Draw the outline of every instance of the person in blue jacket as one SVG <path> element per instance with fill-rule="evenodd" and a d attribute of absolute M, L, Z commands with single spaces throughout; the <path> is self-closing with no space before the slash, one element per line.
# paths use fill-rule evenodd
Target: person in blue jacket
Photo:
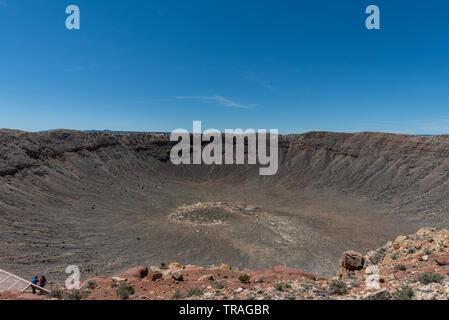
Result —
<path fill-rule="evenodd" d="M 32 281 L 32 284 L 37 285 L 39 284 L 39 277 L 37 276 L 35 276 Z M 33 294 L 37 293 L 36 292 L 36 290 L 33 286 L 32 288 Z"/>

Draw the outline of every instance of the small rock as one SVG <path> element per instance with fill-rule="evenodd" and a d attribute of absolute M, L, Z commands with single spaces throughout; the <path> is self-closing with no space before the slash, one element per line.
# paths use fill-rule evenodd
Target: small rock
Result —
<path fill-rule="evenodd" d="M 361 299 L 362 300 L 391 300 L 391 294 L 387 289 L 383 289 L 375 292 L 365 294 Z"/>
<path fill-rule="evenodd" d="M 204 275 L 197 279 L 199 280 L 196 281 L 215 281 L 215 278 L 213 274 L 208 274 Z"/>
<path fill-rule="evenodd" d="M 116 277 L 112 277 L 112 280 L 115 282 L 123 282 L 128 280 L 125 278 L 114 276 Z"/>
<path fill-rule="evenodd" d="M 444 254 L 442 255 L 441 255 L 435 258 L 435 261 L 440 265 L 449 265 L 449 254 Z"/>
<path fill-rule="evenodd" d="M 183 281 L 183 275 L 181 271 L 176 271 L 172 273 L 172 278 L 177 281 Z"/>

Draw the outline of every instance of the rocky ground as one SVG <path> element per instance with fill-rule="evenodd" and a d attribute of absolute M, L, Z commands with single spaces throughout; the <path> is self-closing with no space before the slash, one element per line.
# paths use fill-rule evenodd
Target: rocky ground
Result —
<path fill-rule="evenodd" d="M 449 230 L 428 228 L 422 228 L 416 234 L 401 236 L 377 249 L 369 251 L 364 255 L 354 251 L 346 251 L 341 258 L 338 274 L 332 278 L 321 279 L 310 273 L 283 266 L 274 267 L 270 270 L 241 270 L 232 268 L 226 265 L 212 266 L 207 268 L 190 265 L 183 266 L 177 262 L 166 265 L 146 267 L 142 266 L 133 268 L 112 277 L 98 277 L 83 281 L 80 290 L 61 290 L 54 286 L 50 295 L 39 296 L 28 293 L 22 294 L 11 292 L 0 293 L 0 299 L 60 299 L 111 300 L 118 299 L 151 300 L 181 299 L 196 300 L 228 300 L 232 299 L 255 300 L 326 300 L 330 299 L 349 300 L 449 300 Z"/>

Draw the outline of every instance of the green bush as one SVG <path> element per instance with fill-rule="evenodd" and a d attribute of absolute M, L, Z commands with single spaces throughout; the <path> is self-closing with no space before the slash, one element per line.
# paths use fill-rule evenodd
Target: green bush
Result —
<path fill-rule="evenodd" d="M 395 270 L 405 271 L 407 269 L 405 265 L 399 264 L 395 266 Z"/>
<path fill-rule="evenodd" d="M 87 287 L 90 289 L 95 289 L 97 286 L 97 282 L 94 280 L 89 280 L 87 283 Z"/>
<path fill-rule="evenodd" d="M 135 293 L 135 291 L 133 287 L 127 283 L 126 282 L 122 282 L 118 288 L 116 292 L 117 292 L 117 295 L 120 299 L 125 300 L 129 299 L 129 296 Z"/>
<path fill-rule="evenodd" d="M 85 297 L 87 296 L 87 294 L 78 290 L 74 290 L 67 292 L 65 295 L 65 300 L 80 300 Z"/>
<path fill-rule="evenodd" d="M 213 284 L 216 289 L 224 289 L 222 288 L 226 287 L 226 281 L 214 281 Z"/>
<path fill-rule="evenodd" d="M 441 283 L 444 279 L 445 278 L 443 275 L 433 272 L 424 272 L 419 275 L 418 278 L 419 281 L 424 284 L 435 283 Z"/>
<path fill-rule="evenodd" d="M 172 299 L 180 299 L 185 297 L 185 295 L 178 287 L 173 294 Z"/>
<path fill-rule="evenodd" d="M 198 287 L 192 287 L 187 290 L 187 297 L 202 296 L 204 292 L 202 288 Z"/>
<path fill-rule="evenodd" d="M 286 283 L 278 283 L 277 285 L 276 283 L 275 289 L 279 291 L 283 291 L 283 290 L 292 288 L 292 286 L 290 284 Z"/>
<path fill-rule="evenodd" d="M 166 263 L 161 263 L 160 265 L 160 269 L 163 270 L 168 269 L 168 265 L 167 267 Z"/>
<path fill-rule="evenodd" d="M 240 282 L 245 283 L 249 283 L 250 281 L 250 275 L 246 274 L 243 274 L 239 276 L 239 278 Z"/>
<path fill-rule="evenodd" d="M 55 288 L 53 289 L 52 289 L 50 293 L 50 297 L 53 298 L 62 299 L 64 295 L 63 291 L 59 288 Z"/>
<path fill-rule="evenodd" d="M 334 294 L 343 295 L 347 293 L 347 286 L 345 282 L 338 280 L 333 280 L 330 284 L 329 286 L 330 294 Z"/>
<path fill-rule="evenodd" d="M 393 294 L 394 298 L 397 300 L 412 300 L 414 296 L 414 291 L 411 287 L 407 285 L 403 285 L 401 288 L 396 290 Z"/>

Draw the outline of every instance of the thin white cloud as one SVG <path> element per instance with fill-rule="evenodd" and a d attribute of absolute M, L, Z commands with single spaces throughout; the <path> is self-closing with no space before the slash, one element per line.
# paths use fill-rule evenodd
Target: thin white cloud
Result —
<path fill-rule="evenodd" d="M 222 96 L 218 95 L 213 95 L 211 96 L 178 96 L 174 98 L 179 99 L 188 99 L 195 100 L 199 101 L 203 103 L 215 104 L 224 107 L 240 108 L 247 109 L 251 109 L 257 105 L 255 104 L 245 105 L 226 98 Z"/>
<path fill-rule="evenodd" d="M 265 88 L 271 92 L 274 92 L 274 89 L 270 82 L 269 82 L 257 75 L 253 73 L 245 73 L 242 77 L 256 84 Z"/>

